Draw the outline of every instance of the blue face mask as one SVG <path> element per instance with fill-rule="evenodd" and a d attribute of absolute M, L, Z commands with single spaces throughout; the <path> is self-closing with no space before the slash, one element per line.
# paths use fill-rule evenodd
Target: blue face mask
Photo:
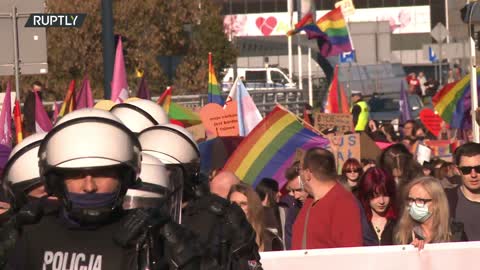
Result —
<path fill-rule="evenodd" d="M 98 208 L 106 208 L 113 207 L 118 195 L 118 192 L 108 193 L 76 193 L 68 192 L 68 198 L 71 203 L 71 207 L 75 209 Z"/>
<path fill-rule="evenodd" d="M 422 223 L 429 219 L 432 214 L 433 213 L 429 212 L 428 205 L 426 205 L 426 204 L 421 207 L 418 206 L 414 203 L 412 203 L 409 207 L 409 214 L 411 218 L 418 222 Z"/>

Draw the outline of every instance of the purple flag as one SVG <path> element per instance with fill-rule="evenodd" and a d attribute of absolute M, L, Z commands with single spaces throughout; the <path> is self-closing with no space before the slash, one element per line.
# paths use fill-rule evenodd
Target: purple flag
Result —
<path fill-rule="evenodd" d="M 35 90 L 35 93 L 34 91 L 36 103 L 35 101 L 35 125 L 36 131 L 37 133 L 42 132 L 47 132 L 51 130 L 52 128 L 52 124 L 46 112 L 42 102 L 37 92 Z"/>
<path fill-rule="evenodd" d="M 146 81 L 145 76 L 142 76 L 142 78 L 137 92 L 137 96 L 138 98 L 150 100 L 151 99 L 151 95 L 149 89 L 148 89 Z"/>
<path fill-rule="evenodd" d="M 12 140 L 11 124 L 12 120 L 11 101 L 11 86 L 10 82 L 8 82 L 6 92 L 4 98 L 0 116 L 0 144 L 8 146 L 11 146 Z"/>
<path fill-rule="evenodd" d="M 117 103 L 121 103 L 129 97 L 128 90 L 128 86 L 126 73 L 123 53 L 123 49 L 121 37 L 120 36 L 116 50 L 116 54 L 115 58 L 113 76 L 111 86 L 112 91 L 111 94 L 111 100 Z"/>
<path fill-rule="evenodd" d="M 400 102 L 400 123 L 402 124 L 406 122 L 407 121 L 412 119 L 408 97 L 408 95 L 404 85 L 405 82 L 402 79 L 401 84 L 400 99 L 399 104 Z"/>
<path fill-rule="evenodd" d="M 89 80 L 86 76 L 82 83 L 82 87 L 77 92 L 77 93 L 75 101 L 75 110 L 78 109 L 87 108 L 91 108 L 94 106 L 94 102 L 92 94 L 90 85 Z"/>

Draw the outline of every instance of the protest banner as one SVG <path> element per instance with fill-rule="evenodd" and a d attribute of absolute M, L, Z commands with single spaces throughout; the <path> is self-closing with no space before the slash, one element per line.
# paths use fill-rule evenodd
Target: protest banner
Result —
<path fill-rule="evenodd" d="M 337 134 L 342 134 L 353 131 L 353 119 L 351 114 L 330 114 L 315 112 L 314 115 L 314 125 L 315 129 L 321 131 L 332 128 L 337 127 Z"/>
<path fill-rule="evenodd" d="M 239 136 L 239 131 L 237 113 L 237 104 L 234 100 L 225 109 L 219 105 L 215 103 L 210 103 L 204 106 L 200 111 L 200 117 L 205 128 L 208 132 L 220 137 L 225 136 Z"/>
<path fill-rule="evenodd" d="M 265 252 L 260 254 L 262 266 L 264 270 L 280 270 L 303 269 L 368 270 L 384 269 L 395 270 L 423 270 L 427 269 L 442 270 L 460 269 L 465 270 L 469 270 L 478 269 L 478 265 L 475 263 L 480 252 L 480 242 L 455 242 L 457 243 L 426 244 L 424 250 L 420 251 L 412 245 L 347 248 L 321 249 L 311 250 L 284 251 L 274 252 Z"/>

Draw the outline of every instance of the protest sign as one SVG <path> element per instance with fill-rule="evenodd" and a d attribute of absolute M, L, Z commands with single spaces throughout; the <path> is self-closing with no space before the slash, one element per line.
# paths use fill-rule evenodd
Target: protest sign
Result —
<path fill-rule="evenodd" d="M 429 141 L 425 141 L 425 145 L 427 145 L 431 150 L 432 148 L 432 156 L 435 157 L 448 161 L 451 161 L 453 156 L 452 145 L 457 144 L 459 143 L 457 141 L 443 140 L 427 140 Z"/>
<path fill-rule="evenodd" d="M 206 139 L 206 130 L 203 124 L 197 124 L 199 125 L 194 125 L 186 128 L 193 136 L 196 142 L 202 141 Z"/>
<path fill-rule="evenodd" d="M 210 103 L 203 107 L 200 111 L 200 116 L 202 120 L 203 125 L 205 126 L 206 130 L 220 137 L 225 136 L 238 136 L 239 134 L 238 122 L 237 113 L 237 103 L 233 100 L 225 109 L 219 105 L 215 103 Z"/>
<path fill-rule="evenodd" d="M 321 269 L 349 270 L 353 269 L 358 270 L 386 269 L 393 270 L 421 270 L 425 269 L 446 270 L 456 269 L 469 270 L 478 269 L 478 265 L 474 263 L 477 259 L 480 251 L 480 242 L 455 242 L 457 243 L 426 244 L 424 249 L 420 251 L 412 245 L 368 247 L 323 249 L 269 252 L 264 252 L 260 253 L 262 266 L 264 270 L 318 269 L 321 263 Z"/>
<path fill-rule="evenodd" d="M 342 134 L 353 131 L 353 119 L 351 114 L 329 114 L 317 112 L 314 115 L 314 125 L 315 129 L 321 131 L 332 128 L 337 127 L 337 134 Z"/>
<path fill-rule="evenodd" d="M 438 136 L 441 130 L 441 124 L 443 121 L 441 117 L 432 110 L 428 108 L 424 109 L 420 112 L 420 120 L 422 123 L 427 129 L 429 131 L 435 136 Z"/>
<path fill-rule="evenodd" d="M 353 134 L 339 136 L 327 136 L 330 142 L 330 144 L 326 147 L 330 151 L 335 155 L 337 166 L 339 173 L 344 163 L 348 158 L 354 158 L 359 161 L 363 158 L 376 160 L 381 152 L 380 148 L 374 142 L 367 134 L 363 133 L 357 133 Z"/>
<path fill-rule="evenodd" d="M 355 158 L 360 160 L 360 134 L 349 134 L 351 135 L 337 136 L 327 136 L 330 142 L 327 146 L 326 149 L 330 151 L 334 154 L 336 161 L 337 167 L 340 171 L 345 161 L 350 158 Z"/>

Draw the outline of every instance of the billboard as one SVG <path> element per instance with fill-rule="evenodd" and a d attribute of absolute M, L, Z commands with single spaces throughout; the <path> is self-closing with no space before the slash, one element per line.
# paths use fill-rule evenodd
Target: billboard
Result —
<path fill-rule="evenodd" d="M 426 6 L 396 7 L 356 9 L 354 14 L 347 17 L 348 22 L 366 22 L 389 21 L 390 29 L 393 34 L 416 33 L 428 33 L 431 31 L 430 18 L 430 8 L 427 4 Z M 229 36 L 243 37 L 244 36 L 273 36 L 286 35 L 287 31 L 290 30 L 288 25 L 289 19 L 287 12 L 277 13 L 239 14 L 224 16 L 224 25 L 225 33 Z M 317 19 L 326 14 L 330 10 L 321 10 L 316 12 Z M 298 22 L 296 12 L 294 12 L 293 17 L 294 23 Z"/>

